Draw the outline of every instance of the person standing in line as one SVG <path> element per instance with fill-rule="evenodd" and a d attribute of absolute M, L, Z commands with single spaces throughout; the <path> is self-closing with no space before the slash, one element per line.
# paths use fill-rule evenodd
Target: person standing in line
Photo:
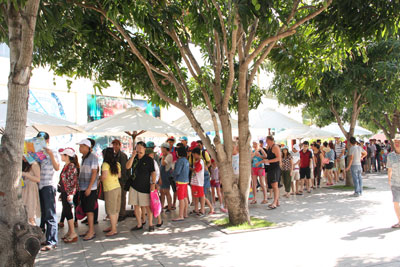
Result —
<path fill-rule="evenodd" d="M 292 150 L 292 160 L 293 164 L 292 181 L 292 186 L 291 184 L 292 190 L 292 195 L 296 194 L 297 195 L 301 195 L 301 194 L 298 189 L 299 189 L 300 177 L 300 171 L 299 173 L 300 167 L 299 168 L 300 160 L 300 153 L 299 155 L 300 148 L 298 144 L 294 144 Z"/>
<path fill-rule="evenodd" d="M 56 209 L 56 189 L 55 185 L 57 180 L 56 175 L 56 171 L 60 171 L 60 166 L 58 157 L 58 153 L 57 153 L 46 146 L 45 150 L 48 156 L 41 162 L 40 178 L 39 187 L 39 192 L 41 211 L 41 222 L 40 226 L 46 234 L 46 245 L 40 249 L 43 251 L 49 251 L 55 249 L 58 241 L 58 231 Z M 44 132 L 39 132 L 37 136 L 44 138 L 48 146 L 50 137 L 48 133 Z"/>
<path fill-rule="evenodd" d="M 363 187 L 362 180 L 362 175 L 361 160 L 365 157 L 367 156 L 367 152 L 364 151 L 361 147 L 357 145 L 357 140 L 353 137 L 351 137 L 350 140 L 349 161 L 349 165 L 346 169 L 346 172 L 347 171 L 351 170 L 355 191 L 353 195 L 353 196 L 358 197 L 362 195 L 362 185 Z"/>
<path fill-rule="evenodd" d="M 336 154 L 336 170 L 334 173 L 335 181 L 338 182 L 338 180 L 344 181 L 346 178 L 346 172 L 344 171 L 346 167 L 345 159 L 346 145 L 345 143 L 340 140 L 340 137 L 335 137 L 335 143 L 334 150 Z M 340 178 L 340 173 L 342 173 L 342 178 Z"/>
<path fill-rule="evenodd" d="M 172 203 L 172 198 L 170 193 L 171 183 L 171 179 L 173 168 L 173 157 L 171 153 L 170 152 L 170 147 L 168 143 L 163 143 L 161 146 L 162 155 L 161 162 L 161 166 L 160 171 L 162 183 L 161 186 L 161 201 L 162 207 L 164 207 L 165 199 L 166 197 L 167 203 L 166 212 L 171 212 L 169 211 L 173 210 Z"/>
<path fill-rule="evenodd" d="M 274 194 L 274 198 L 273 203 L 268 206 L 271 209 L 275 209 L 280 206 L 279 199 L 279 190 L 278 185 L 280 180 L 281 172 L 280 166 L 281 162 L 281 151 L 278 145 L 275 144 L 274 136 L 267 136 L 266 140 L 268 149 L 266 154 L 262 149 L 261 151 L 263 155 L 264 159 L 257 164 L 259 165 L 263 163 L 269 164 L 268 169 L 267 178 L 271 185 Z"/>
<path fill-rule="evenodd" d="M 142 207 L 146 210 L 148 218 L 149 224 L 149 232 L 153 232 L 155 228 L 153 224 L 153 215 L 150 208 L 150 192 L 155 190 L 156 178 L 156 173 L 153 159 L 145 154 L 146 146 L 144 142 L 141 141 L 136 144 L 136 149 L 137 153 L 133 154 L 131 158 L 127 161 L 127 168 L 131 168 L 135 159 L 137 160 L 133 169 L 133 175 L 134 179 L 130 181 L 129 186 L 130 186 L 129 193 L 129 204 L 134 205 L 135 211 L 135 216 L 137 221 L 137 225 L 130 230 L 135 231 L 143 229 L 142 212 Z"/>
<path fill-rule="evenodd" d="M 93 153 L 91 149 L 92 145 L 89 139 L 84 139 L 78 143 L 79 147 L 79 150 L 82 155 L 82 160 L 81 167 L 78 180 L 79 182 L 80 193 L 80 197 L 81 205 L 83 210 L 86 214 L 89 228 L 85 234 L 81 235 L 84 241 L 88 241 L 94 239 L 96 236 L 94 225 L 95 215 L 94 217 L 95 208 L 97 201 L 98 170 L 99 168 L 98 160 L 97 156 Z"/>
<path fill-rule="evenodd" d="M 104 160 L 101 169 L 102 170 L 100 179 L 103 183 L 104 193 L 105 206 L 106 212 L 110 220 L 111 226 L 104 230 L 107 236 L 113 236 L 118 234 L 117 227 L 118 218 L 121 206 L 121 186 L 119 180 L 121 177 L 121 166 L 114 154 L 116 149 L 112 148 L 106 148 L 104 155 Z"/>
<path fill-rule="evenodd" d="M 128 160 L 128 159 L 127 155 L 123 152 L 121 150 L 121 144 L 120 140 L 116 139 L 114 139 L 111 144 L 112 144 L 114 151 L 114 156 L 116 160 L 120 165 L 121 169 L 121 176 L 119 180 L 119 182 L 121 190 L 121 198 L 120 205 L 121 203 L 119 214 L 118 221 L 122 221 L 125 220 L 126 216 L 126 199 L 127 191 L 123 190 L 128 177 L 128 173 L 126 168 L 126 164 Z"/>
<path fill-rule="evenodd" d="M 289 198 L 291 187 L 292 176 L 293 168 L 293 162 L 292 157 L 290 154 L 287 146 L 282 147 L 282 164 L 281 168 L 282 172 L 282 176 L 286 194 L 285 195 L 286 198 Z"/>
<path fill-rule="evenodd" d="M 155 187 L 158 192 L 160 191 L 160 185 L 161 181 L 160 176 L 160 172 L 159 161 L 158 163 L 155 159 L 155 153 L 153 148 L 151 147 L 147 147 L 147 143 L 146 142 L 146 147 L 145 154 L 149 156 L 149 157 L 153 159 L 156 176 L 156 178 Z M 163 224 L 161 213 L 160 214 L 157 218 L 156 216 L 156 218 L 158 222 L 156 225 L 158 228 L 162 226 Z M 142 208 L 142 212 L 143 214 L 143 210 Z M 146 217 L 144 216 L 142 215 L 142 217 Z M 152 180 L 152 177 L 151 178 Z"/>
<path fill-rule="evenodd" d="M 182 221 L 188 217 L 188 194 L 189 172 L 189 162 L 187 159 L 187 151 L 186 147 L 182 146 L 182 147 L 177 148 L 177 152 L 178 158 L 177 162 L 175 164 L 174 173 L 173 171 L 174 180 L 176 181 L 177 193 L 179 204 L 179 216 L 171 221 Z"/>
<path fill-rule="evenodd" d="M 63 238 L 64 243 L 73 243 L 78 241 L 78 236 L 75 231 L 74 218 L 72 213 L 73 203 L 73 199 L 75 195 L 78 191 L 78 186 L 79 164 L 78 159 L 75 153 L 75 150 L 71 148 L 66 148 L 64 149 L 60 149 L 59 152 L 61 156 L 61 160 L 66 163 L 65 164 L 60 175 L 60 183 L 62 206 L 62 216 L 67 219 L 68 226 L 68 230 L 67 234 Z"/>
<path fill-rule="evenodd" d="M 36 227 L 36 223 L 35 219 L 39 217 L 41 212 L 40 209 L 40 205 L 38 185 L 40 181 L 40 167 L 38 163 L 34 162 L 30 165 L 24 156 L 22 164 L 22 177 L 24 180 L 24 186 L 22 189 L 22 200 L 26 208 L 27 213 L 28 217 L 28 223 Z"/>
<path fill-rule="evenodd" d="M 367 153 L 366 162 L 366 172 L 371 173 L 371 164 L 372 158 L 371 160 L 372 155 L 372 151 L 370 145 L 370 143 L 368 142 L 366 142 L 366 149 Z"/>
<path fill-rule="evenodd" d="M 254 199 L 249 203 L 252 204 L 256 204 L 257 202 L 256 196 L 257 194 L 257 187 L 258 177 L 263 193 L 263 200 L 260 204 L 267 204 L 267 193 L 265 183 L 265 171 L 264 164 L 257 166 L 257 163 L 263 160 L 260 156 L 260 150 L 263 148 L 259 148 L 257 143 L 255 140 L 253 143 L 253 148 L 251 158 L 252 156 L 252 184 L 251 182 L 253 193 Z"/>
<path fill-rule="evenodd" d="M 205 214 L 205 202 L 204 187 L 203 189 L 204 183 L 204 178 L 205 164 L 201 157 L 201 149 L 197 147 L 192 150 L 193 160 L 193 177 L 191 181 L 191 188 L 194 201 L 194 209 L 193 213 L 202 218 Z M 198 209 L 198 205 L 200 201 L 200 212 Z"/>
<path fill-rule="evenodd" d="M 391 153 L 388 154 L 387 162 L 388 176 L 388 182 L 392 192 L 394 209 L 397 217 L 398 222 L 391 227 L 396 229 L 400 228 L 400 204 L 399 206 L 400 200 L 400 134 L 396 134 L 393 140 L 394 146 Z"/>
<path fill-rule="evenodd" d="M 314 150 L 314 185 L 316 188 L 320 188 L 321 179 L 322 165 L 323 159 L 323 155 L 320 149 L 320 145 L 319 144 L 315 144 L 313 148 Z"/>
<path fill-rule="evenodd" d="M 370 143 L 371 155 L 371 166 L 372 164 L 371 170 L 373 166 L 374 168 L 374 172 L 377 172 L 376 160 L 377 152 L 376 154 L 377 150 L 376 145 L 376 141 L 375 139 L 371 139 Z"/>
<path fill-rule="evenodd" d="M 305 182 L 307 191 L 309 193 L 311 193 L 310 185 L 311 181 L 311 164 L 313 159 L 311 151 L 309 149 L 309 142 L 304 140 L 302 149 L 300 152 L 300 188 L 303 189 L 304 185 L 304 181 Z M 300 190 L 301 193 L 303 191 L 301 190 Z"/>
<path fill-rule="evenodd" d="M 328 142 L 324 141 L 322 150 L 324 153 L 324 157 L 323 164 L 325 168 L 325 172 L 327 180 L 326 186 L 330 186 L 334 185 L 333 180 L 334 179 L 333 170 L 335 162 L 335 152 L 329 147 Z"/>

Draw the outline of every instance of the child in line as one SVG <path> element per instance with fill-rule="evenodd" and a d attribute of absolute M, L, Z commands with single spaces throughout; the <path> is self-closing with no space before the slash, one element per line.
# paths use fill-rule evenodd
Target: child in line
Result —
<path fill-rule="evenodd" d="M 177 147 L 177 153 L 178 159 L 175 164 L 175 168 L 173 174 L 174 180 L 176 181 L 177 195 L 179 203 L 179 216 L 171 221 L 182 221 L 188 217 L 187 210 L 188 212 L 188 194 L 189 172 L 189 162 L 187 159 L 187 152 L 185 147 Z"/>
<path fill-rule="evenodd" d="M 146 154 L 153 159 L 154 163 L 154 166 L 156 174 L 156 191 L 157 189 L 159 193 L 160 191 L 160 185 L 161 181 L 160 176 L 160 169 L 158 164 L 156 160 L 155 159 L 155 154 L 152 148 L 146 148 L 145 153 Z M 158 222 L 156 225 L 156 227 L 161 227 L 163 224 L 163 222 L 160 214 L 157 218 Z M 145 217 L 146 215 L 146 211 L 145 213 L 142 209 L 143 219 L 142 217 L 143 221 L 146 221 Z M 151 180 L 151 177 L 150 178 Z"/>
<path fill-rule="evenodd" d="M 221 191 L 221 184 L 220 184 L 218 168 L 216 161 L 213 158 L 211 161 L 212 166 L 211 169 L 211 178 L 212 198 L 212 204 L 215 205 L 216 203 L 215 197 L 216 195 L 217 194 L 219 202 L 220 202 L 220 207 L 221 211 L 225 212 L 224 206 L 224 202 L 223 197 Z"/>
<path fill-rule="evenodd" d="M 194 200 L 194 213 L 195 213 L 199 216 L 204 216 L 205 212 L 205 208 L 204 183 L 204 174 L 205 166 L 204 162 L 201 158 L 201 153 L 200 148 L 197 147 L 192 150 L 192 154 L 194 159 L 193 177 L 191 181 L 191 187 Z M 199 213 L 198 211 L 198 207 L 199 201 L 201 207 Z"/>

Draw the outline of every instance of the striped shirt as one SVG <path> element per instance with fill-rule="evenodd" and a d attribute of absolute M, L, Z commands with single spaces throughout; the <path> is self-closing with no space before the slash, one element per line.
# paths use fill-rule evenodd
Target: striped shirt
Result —
<path fill-rule="evenodd" d="M 346 149 L 346 145 L 344 143 L 340 142 L 341 143 L 335 144 L 335 149 L 336 157 L 339 158 L 342 154 L 345 149 Z M 344 155 L 340 158 L 344 158 L 345 157 Z"/>
<path fill-rule="evenodd" d="M 97 156 L 93 153 L 92 153 L 82 162 L 81 166 L 78 180 L 79 182 L 79 187 L 81 191 L 84 191 L 88 189 L 92 175 L 92 170 L 98 170 L 99 167 L 98 160 Z M 91 190 L 97 190 L 97 185 L 98 173 L 97 171 L 96 179 L 91 188 Z"/>
<path fill-rule="evenodd" d="M 41 168 L 40 172 L 40 176 L 39 189 L 43 189 L 42 188 L 47 186 L 51 186 L 55 187 L 57 183 L 57 179 L 55 170 L 54 170 L 52 162 L 49 155 L 40 163 L 40 168 Z M 59 155 L 56 151 L 52 150 L 55 159 L 58 164 L 59 162 Z"/>

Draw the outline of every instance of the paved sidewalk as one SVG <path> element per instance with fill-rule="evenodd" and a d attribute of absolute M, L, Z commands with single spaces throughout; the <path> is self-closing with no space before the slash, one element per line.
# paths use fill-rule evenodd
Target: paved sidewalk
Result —
<path fill-rule="evenodd" d="M 193 217 L 184 222 L 170 222 L 170 216 L 164 215 L 164 226 L 152 233 L 146 231 L 130 232 L 129 229 L 137 223 L 132 217 L 119 224 L 120 235 L 106 239 L 102 231 L 109 223 L 101 221 L 105 217 L 103 204 L 100 209 L 103 213 L 99 215 L 99 225 L 96 226 L 97 238 L 91 241 L 85 242 L 81 239 L 76 244 L 65 244 L 61 241 L 55 251 L 40 253 L 37 259 L 36 266 L 169 266 L 268 266 L 337 266 L 400 266 L 400 252 L 399 248 L 400 232 L 389 227 L 397 221 L 391 203 L 391 194 L 388 187 L 386 174 L 371 174 L 364 178 L 364 185 L 373 188 L 364 191 L 364 195 L 358 198 L 350 197 L 351 192 L 328 189 L 317 189 L 313 193 L 281 200 L 281 207 L 274 210 L 268 210 L 266 205 L 257 204 L 250 207 L 251 215 L 261 217 L 276 223 L 281 227 L 273 229 L 226 235 L 207 222 L 225 215 L 219 214 L 200 219 Z M 78 233 L 86 232 L 87 227 L 80 223 Z M 68 229 L 60 229 L 59 237 L 63 236 Z M 59 205 L 58 212 L 62 211 Z M 260 198 L 262 193 L 257 193 Z"/>

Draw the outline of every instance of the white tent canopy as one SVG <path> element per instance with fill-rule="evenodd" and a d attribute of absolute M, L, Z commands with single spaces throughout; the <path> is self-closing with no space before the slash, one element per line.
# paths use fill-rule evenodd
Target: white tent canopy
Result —
<path fill-rule="evenodd" d="M 337 123 L 333 123 L 329 125 L 322 128 L 319 128 L 325 131 L 331 132 L 335 134 L 335 136 L 340 136 L 338 137 L 344 138 L 345 137 L 338 124 Z M 372 132 L 366 129 L 356 125 L 354 135 L 357 136 L 372 135 Z M 350 126 L 348 125 L 350 124 L 345 124 L 344 127 L 346 131 L 349 131 Z"/>
<path fill-rule="evenodd" d="M 202 127 L 205 132 L 211 132 L 215 131 L 214 125 L 211 116 L 210 112 L 207 110 L 200 109 L 196 109 L 192 111 L 194 115 L 201 125 Z M 192 127 L 190 122 L 186 115 L 185 115 L 172 122 L 172 125 L 177 128 L 185 132 L 190 133 L 193 135 L 197 134 L 196 133 L 195 131 Z M 231 118 L 230 121 L 231 121 L 232 129 L 234 129 L 238 128 L 238 121 Z M 217 119 L 218 125 L 220 130 L 222 130 L 221 124 L 219 118 L 217 113 Z"/>
<path fill-rule="evenodd" d="M 251 129 L 262 129 L 266 131 L 270 128 L 281 129 L 289 129 L 306 128 L 309 127 L 275 110 L 269 108 L 265 108 L 265 109 L 261 111 L 257 110 L 253 110 L 249 112 L 250 126 Z"/>
<path fill-rule="evenodd" d="M 306 139 L 325 138 L 334 137 L 335 133 L 330 132 L 322 130 L 318 128 L 313 128 L 309 127 L 307 128 L 288 129 L 278 133 L 275 137 L 276 140 L 280 140 L 297 139 Z"/>
<path fill-rule="evenodd" d="M 37 112 L 28 110 L 27 115 L 27 123 L 26 136 L 29 137 L 36 136 L 37 132 L 42 131 L 47 132 L 51 136 L 63 135 L 65 134 L 80 133 L 84 130 L 79 126 L 69 121 L 62 119 L 49 115 Z M 4 101 L 0 101 L 0 127 L 5 127 L 6 122 L 7 108 L 7 101 L 3 100 Z"/>
<path fill-rule="evenodd" d="M 141 110 L 137 108 L 131 108 L 126 111 L 103 119 L 101 119 L 84 125 L 85 132 L 101 135 L 124 135 L 124 131 L 139 131 L 144 130 L 147 132 L 139 136 L 157 137 L 157 136 L 161 137 L 169 135 L 183 136 L 188 134 L 187 133 L 176 128 L 159 119 L 147 114 Z"/>

